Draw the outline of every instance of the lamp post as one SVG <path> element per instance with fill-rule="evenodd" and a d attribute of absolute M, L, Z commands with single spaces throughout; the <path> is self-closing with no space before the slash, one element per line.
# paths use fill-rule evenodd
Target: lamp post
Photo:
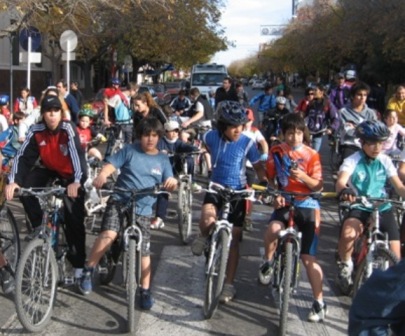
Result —
<path fill-rule="evenodd" d="M 297 12 L 298 6 L 301 0 L 292 0 L 292 17 L 295 18 L 297 17 Z"/>
<path fill-rule="evenodd" d="M 9 107 L 10 105 L 10 111 L 14 111 L 13 105 L 14 101 L 13 96 L 13 48 L 14 40 L 16 36 L 16 32 L 10 32 L 9 37 L 9 42 L 10 46 L 9 50 L 10 52 L 9 67 L 10 79 L 9 77 L 10 92 L 9 96 L 10 98 L 10 102 Z M 10 21 L 10 25 L 12 25 L 16 23 L 16 21 L 12 19 Z"/>

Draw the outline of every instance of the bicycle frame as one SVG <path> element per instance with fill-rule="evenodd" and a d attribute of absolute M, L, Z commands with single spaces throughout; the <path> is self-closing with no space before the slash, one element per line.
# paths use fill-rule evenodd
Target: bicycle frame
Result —
<path fill-rule="evenodd" d="M 105 154 L 105 158 L 113 154 L 112 152 L 114 147 L 122 148 L 123 144 L 124 144 L 123 135 L 120 124 L 116 124 L 112 126 L 111 126 L 106 129 L 107 141 L 107 146 Z"/>

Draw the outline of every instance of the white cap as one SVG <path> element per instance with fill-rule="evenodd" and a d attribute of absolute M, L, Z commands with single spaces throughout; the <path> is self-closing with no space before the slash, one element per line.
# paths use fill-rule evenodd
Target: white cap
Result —
<path fill-rule="evenodd" d="M 173 120 L 169 120 L 171 121 L 165 123 L 164 126 L 165 130 L 168 131 L 172 131 L 178 129 L 180 129 L 180 126 L 178 122 Z"/>
<path fill-rule="evenodd" d="M 346 72 L 346 76 L 345 74 L 346 79 L 355 79 L 356 77 L 356 72 L 353 70 L 349 70 L 347 71 Z"/>

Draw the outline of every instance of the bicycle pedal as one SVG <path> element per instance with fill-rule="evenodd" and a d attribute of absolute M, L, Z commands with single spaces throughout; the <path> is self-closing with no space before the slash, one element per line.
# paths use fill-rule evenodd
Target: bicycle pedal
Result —
<path fill-rule="evenodd" d="M 75 284 L 75 278 L 72 276 L 65 276 L 64 279 L 64 285 L 69 286 L 71 286 Z"/>
<path fill-rule="evenodd" d="M 98 273 L 101 274 L 107 274 L 108 272 L 108 268 L 106 267 L 100 267 L 99 265 L 98 269 Z"/>

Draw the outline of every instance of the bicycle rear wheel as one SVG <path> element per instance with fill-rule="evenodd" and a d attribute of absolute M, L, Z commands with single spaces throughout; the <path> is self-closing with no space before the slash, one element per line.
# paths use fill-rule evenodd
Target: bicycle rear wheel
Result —
<path fill-rule="evenodd" d="M 287 332 L 288 315 L 289 305 L 289 301 L 291 290 L 292 279 L 293 257 L 293 244 L 287 241 L 285 244 L 284 266 L 281 284 L 279 293 L 280 295 L 280 307 L 279 330 L 279 336 L 284 336 Z"/>
<path fill-rule="evenodd" d="M 4 206 L 0 212 L 0 249 L 7 260 L 14 273 L 16 270 L 17 264 L 20 257 L 20 243 L 18 229 L 15 219 L 11 211 L 8 207 Z"/>
<path fill-rule="evenodd" d="M 58 267 L 54 252 L 43 239 L 35 239 L 27 245 L 22 255 L 17 269 L 16 278 L 16 285 L 15 302 L 17 315 L 24 328 L 31 332 L 39 332 L 44 330 L 52 316 L 52 311 L 56 296 L 56 292 L 58 277 Z"/>
<path fill-rule="evenodd" d="M 205 288 L 204 313 L 205 318 L 207 319 L 211 318 L 215 311 L 218 305 L 220 296 L 223 288 L 226 272 L 227 261 L 229 253 L 229 249 L 228 247 L 230 238 L 229 233 L 225 230 L 220 230 L 217 236 L 216 240 L 211 248 L 215 249 L 213 258 L 212 263 L 208 270 L 207 269 Z"/>
<path fill-rule="evenodd" d="M 119 241 L 115 240 L 108 251 L 107 251 L 99 262 L 98 271 L 100 283 L 102 285 L 108 285 L 113 279 L 115 275 L 117 263 L 120 255 L 121 249 Z"/>
<path fill-rule="evenodd" d="M 342 155 L 338 152 L 337 152 L 335 147 L 333 146 L 331 147 L 330 148 L 331 152 L 330 153 L 330 166 L 332 174 L 336 173 L 339 170 L 340 164 L 342 160 Z"/>
<path fill-rule="evenodd" d="M 192 196 L 191 187 L 189 183 L 185 182 L 181 182 L 179 187 L 178 196 L 178 225 L 181 242 L 184 244 L 188 244 L 192 229 L 192 213 L 191 209 L 192 205 Z"/>
<path fill-rule="evenodd" d="M 128 265 L 127 269 L 128 273 L 126 278 L 128 282 L 126 288 L 127 288 L 128 320 L 128 332 L 132 333 L 135 329 L 135 297 L 137 285 L 136 278 L 135 270 L 136 254 L 136 239 L 129 239 L 129 245 L 127 255 L 128 253 Z"/>
<path fill-rule="evenodd" d="M 398 263 L 398 260 L 391 250 L 387 249 L 385 246 L 378 246 L 373 253 L 372 258 L 372 266 L 371 273 L 373 269 L 378 269 L 383 271 L 392 266 Z M 365 257 L 362 261 L 357 269 L 353 285 L 353 297 L 355 297 L 357 293 L 360 288 L 371 275 L 370 271 L 368 268 L 367 258 Z"/>

